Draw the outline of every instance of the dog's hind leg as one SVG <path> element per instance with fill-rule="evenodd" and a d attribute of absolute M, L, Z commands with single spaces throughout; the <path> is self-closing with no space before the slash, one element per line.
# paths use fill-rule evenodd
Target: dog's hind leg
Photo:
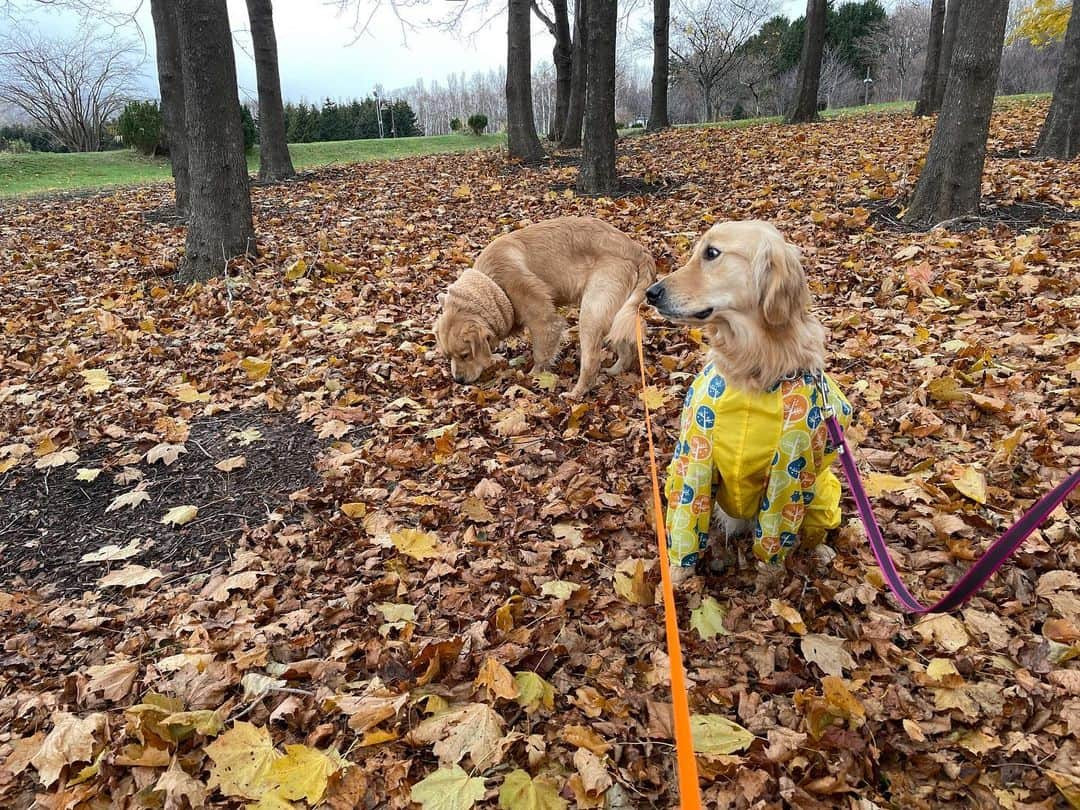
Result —
<path fill-rule="evenodd" d="M 579 322 L 579 339 L 581 352 L 578 382 L 569 394 L 570 398 L 577 399 L 584 395 L 593 385 L 600 368 L 604 340 L 611 328 L 613 318 L 621 303 L 624 292 L 622 285 L 608 277 L 599 274 L 588 284 L 582 298 Z"/>
<path fill-rule="evenodd" d="M 612 376 L 617 375 L 633 367 L 636 360 L 634 344 L 623 341 L 619 341 L 613 347 L 617 354 L 616 362 L 611 366 L 604 369 L 605 373 Z"/>

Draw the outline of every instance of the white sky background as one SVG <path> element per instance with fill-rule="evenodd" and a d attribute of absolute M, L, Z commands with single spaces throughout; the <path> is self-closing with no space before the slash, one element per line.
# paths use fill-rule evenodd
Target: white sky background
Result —
<path fill-rule="evenodd" d="M 339 15 L 335 7 L 320 0 L 274 0 L 274 10 L 283 92 L 286 100 L 315 102 L 327 97 L 339 100 L 366 97 L 377 84 L 388 90 L 412 85 L 418 79 L 444 81 L 450 73 L 485 71 L 506 63 L 505 14 L 500 14 L 487 27 L 468 38 L 428 28 L 404 32 L 388 6 L 377 13 L 367 33 L 357 39 L 351 14 Z M 244 0 L 228 0 L 242 98 L 254 100 L 257 94 Z M 129 11 L 139 5 L 138 20 L 146 50 L 144 90 L 149 98 L 157 95 L 152 26 L 148 0 L 102 0 L 117 11 Z M 32 0 L 22 0 L 22 20 L 50 35 L 70 34 L 81 28 L 81 18 L 73 13 L 35 6 Z M 553 42 L 541 22 L 533 18 L 533 64 L 550 61 Z M 434 0 L 426 6 L 409 10 L 417 22 L 459 7 L 449 0 Z M 778 4 L 789 17 L 799 16 L 805 11 L 805 0 L 783 0 Z M 12 23 L 0 16 L 0 36 L 9 32 Z M 651 19 L 650 2 L 641 0 L 643 19 Z M 464 28 L 471 31 L 483 16 L 476 13 Z M 505 0 L 492 0 L 493 6 Z M 140 36 L 133 28 L 131 36 Z"/>

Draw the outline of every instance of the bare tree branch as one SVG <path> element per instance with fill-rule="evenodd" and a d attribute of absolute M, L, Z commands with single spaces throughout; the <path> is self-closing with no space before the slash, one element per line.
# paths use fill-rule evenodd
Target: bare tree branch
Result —
<path fill-rule="evenodd" d="M 138 45 L 114 35 L 104 36 L 92 27 L 86 27 L 80 37 L 72 39 L 49 38 L 21 29 L 7 35 L 0 43 L 0 99 L 21 110 L 73 151 L 96 151 L 100 149 L 105 123 L 119 114 L 124 104 L 133 97 L 136 87 L 135 80 L 140 61 Z"/>

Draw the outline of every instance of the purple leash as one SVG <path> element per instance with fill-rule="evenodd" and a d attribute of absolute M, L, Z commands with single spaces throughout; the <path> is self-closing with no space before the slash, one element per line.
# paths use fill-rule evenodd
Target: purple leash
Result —
<path fill-rule="evenodd" d="M 949 612 L 962 605 L 976 593 L 983 585 L 1066 498 L 1080 483 L 1080 469 L 1075 471 L 1031 507 L 1018 522 L 1002 534 L 938 602 L 928 607 L 920 603 L 906 588 L 889 553 L 858 471 L 855 461 L 836 416 L 830 409 L 825 422 L 832 443 L 838 450 L 841 465 L 854 499 L 877 563 L 893 593 L 906 611 L 918 614 Z M 827 409 L 830 401 L 824 375 L 820 375 L 819 380 Z"/>

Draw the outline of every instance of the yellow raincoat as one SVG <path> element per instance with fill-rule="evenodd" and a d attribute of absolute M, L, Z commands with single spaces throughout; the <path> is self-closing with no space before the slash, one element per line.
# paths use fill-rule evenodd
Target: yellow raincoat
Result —
<path fill-rule="evenodd" d="M 710 520 L 714 503 L 731 517 L 753 521 L 753 552 L 763 562 L 781 562 L 800 535 L 819 535 L 840 525 L 840 482 L 829 468 L 837 454 L 826 432 L 821 393 L 812 374 L 802 373 L 781 381 L 763 393 L 732 389 L 710 363 L 693 382 L 686 396 L 681 419 L 680 436 L 668 471 L 666 520 L 671 563 L 691 567 L 707 544 Z M 827 376 L 831 407 L 844 427 L 851 421 L 852 407 Z"/>

